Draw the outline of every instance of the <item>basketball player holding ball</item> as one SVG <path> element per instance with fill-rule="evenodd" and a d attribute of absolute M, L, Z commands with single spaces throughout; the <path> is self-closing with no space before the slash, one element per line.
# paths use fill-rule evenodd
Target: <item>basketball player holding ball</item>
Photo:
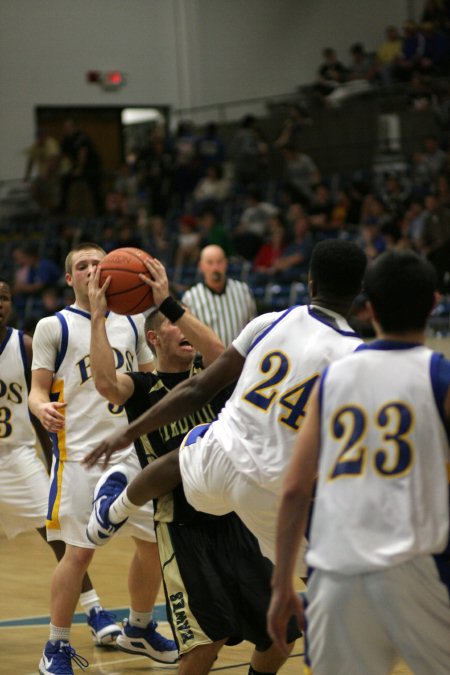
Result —
<path fill-rule="evenodd" d="M 38 321 L 33 341 L 32 385 L 29 398 L 30 409 L 53 436 L 53 456 L 47 526 L 48 540 L 60 539 L 66 542 L 66 553 L 55 569 L 52 581 L 49 640 L 46 644 L 39 666 L 40 675 L 51 675 L 62 672 L 73 674 L 72 659 L 79 664 L 80 658 L 70 644 L 70 627 L 80 592 L 81 581 L 92 559 L 95 548 L 87 538 L 85 532 L 91 509 L 93 490 L 103 470 L 87 472 L 80 461 L 109 430 L 127 425 L 124 409 L 111 404 L 96 391 L 90 369 L 90 308 L 88 290 L 88 280 L 105 257 L 103 249 L 93 243 L 82 243 L 72 250 L 66 258 L 66 282 L 74 289 L 75 303 L 53 316 Z M 139 633 L 140 653 L 160 662 L 174 662 L 177 658 L 176 644 L 157 633 L 151 614 L 161 580 L 160 566 L 153 528 L 152 508 L 140 511 L 128 530 L 136 544 L 136 552 L 130 568 L 129 587 L 131 605 L 129 623 Z M 142 315 L 132 318 L 110 312 L 105 318 L 107 331 L 114 350 L 117 369 L 122 372 L 138 369 L 145 372 L 153 369 L 153 358 L 144 338 Z M 97 644 L 117 636 L 117 645 L 133 652 L 133 644 L 109 614 L 109 625 L 96 626 L 92 636 Z M 141 471 L 133 446 L 128 446 L 117 459 L 136 474 Z M 101 610 L 99 597 L 92 597 L 93 615 L 97 616 Z"/>

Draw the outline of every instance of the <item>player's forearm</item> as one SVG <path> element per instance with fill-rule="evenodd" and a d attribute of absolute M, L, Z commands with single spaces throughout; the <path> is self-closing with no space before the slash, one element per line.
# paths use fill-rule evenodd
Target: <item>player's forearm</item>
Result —
<path fill-rule="evenodd" d="M 123 403 L 123 401 L 117 402 L 118 392 L 118 381 L 114 358 L 114 354 L 106 333 L 105 318 L 103 313 L 97 313 L 94 311 L 91 316 L 91 335 L 90 354 L 91 370 L 95 386 L 99 393 L 113 403 Z"/>
<path fill-rule="evenodd" d="M 294 574 L 301 542 L 305 534 L 311 497 L 301 493 L 285 493 L 278 511 L 276 543 L 276 561 L 271 584 L 274 589 L 286 588 L 291 585 Z"/>
<path fill-rule="evenodd" d="M 224 345 L 214 331 L 209 327 L 204 324 L 187 310 L 176 323 L 186 338 L 198 352 L 202 354 L 205 366 L 211 363 L 224 351 Z"/>
<path fill-rule="evenodd" d="M 29 394 L 28 403 L 31 412 L 40 420 L 41 418 L 42 407 L 50 401 L 49 392 L 41 388 L 32 385 L 32 387 Z"/>

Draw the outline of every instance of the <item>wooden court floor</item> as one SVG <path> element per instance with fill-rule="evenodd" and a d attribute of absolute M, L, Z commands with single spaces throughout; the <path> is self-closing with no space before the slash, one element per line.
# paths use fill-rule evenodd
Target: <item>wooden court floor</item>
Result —
<path fill-rule="evenodd" d="M 0 675 L 37 675 L 41 652 L 48 635 L 48 604 L 50 580 L 54 564 L 53 553 L 35 532 L 26 532 L 9 542 L 0 534 Z M 90 571 L 95 586 L 105 606 L 112 611 L 117 611 L 119 616 L 125 612 L 128 606 L 126 582 L 128 566 L 132 551 L 131 541 L 126 538 L 115 538 L 103 549 L 97 551 Z M 88 628 L 84 622 L 75 624 L 72 629 L 71 641 L 77 652 L 87 658 L 90 664 L 87 671 L 95 675 L 141 675 L 145 673 L 175 673 L 177 668 L 158 664 L 144 657 L 129 655 L 114 649 L 100 649 L 93 645 Z M 227 675 L 247 675 L 252 646 L 247 642 L 238 646 L 223 648 L 212 672 Z M 302 671 L 303 640 L 299 640 L 290 659 L 279 672 L 283 675 L 300 675 Z M 395 675 L 410 675 L 410 671 L 400 664 L 395 671 Z M 169 636 L 171 631 L 167 623 L 159 622 L 161 633 Z M 74 666 L 74 674 L 83 672 Z M 163 603 L 162 595 L 157 602 Z"/>

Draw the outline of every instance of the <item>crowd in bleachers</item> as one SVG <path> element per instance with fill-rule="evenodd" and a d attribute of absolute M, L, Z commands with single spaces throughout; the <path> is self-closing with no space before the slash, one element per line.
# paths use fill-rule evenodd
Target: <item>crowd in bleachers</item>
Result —
<path fill-rule="evenodd" d="M 261 307 L 280 307 L 307 299 L 306 274 L 313 245 L 325 237 L 336 237 L 357 240 L 371 260 L 389 247 L 412 248 L 431 259 L 437 270 L 443 300 L 439 311 L 448 311 L 450 288 L 450 161 L 449 152 L 450 88 L 442 80 L 429 77 L 447 74 L 450 62 L 449 15 L 441 9 L 446 3 L 427 2 L 421 27 L 407 21 L 401 32 L 389 25 L 386 40 L 371 58 L 360 44 L 352 45 L 352 67 L 342 66 L 333 48 L 325 49 L 310 105 L 287 102 L 285 117 L 273 139 L 266 136 L 254 115 L 246 115 L 232 137 L 225 142 L 218 124 L 211 122 L 201 129 L 184 119 L 172 135 L 157 125 L 152 126 L 145 146 L 127 148 L 125 163 L 104 186 L 104 194 L 99 198 L 98 166 L 94 143 L 70 120 L 60 145 L 41 130 L 29 153 L 25 177 L 41 212 L 36 220 L 20 223 L 22 240 L 7 235 L 8 224 L 1 225 L 3 242 L 0 274 L 14 278 L 19 323 L 29 328 L 37 318 L 70 300 L 63 282 L 63 260 L 69 249 L 80 240 L 94 240 L 108 251 L 121 246 L 138 246 L 159 258 L 167 267 L 175 288 L 181 292 L 198 279 L 197 263 L 201 249 L 208 244 L 220 244 L 230 261 L 230 275 L 249 282 Z M 401 172 L 375 171 L 371 166 L 351 175 L 327 175 L 301 147 L 306 126 L 314 124 L 314 105 L 330 98 L 342 87 L 361 78 L 380 87 L 397 80 L 410 82 L 405 93 L 415 110 L 436 106 L 436 133 L 417 139 L 417 149 Z M 90 212 L 80 216 L 71 211 L 77 184 L 84 181 L 91 192 Z M 417 51 L 406 68 L 406 53 L 411 54 L 413 31 Z M 39 169 L 32 179 L 33 165 Z"/>

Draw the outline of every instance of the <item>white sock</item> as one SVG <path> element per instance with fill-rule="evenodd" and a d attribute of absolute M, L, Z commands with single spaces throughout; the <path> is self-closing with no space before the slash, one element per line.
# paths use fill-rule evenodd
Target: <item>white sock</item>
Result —
<path fill-rule="evenodd" d="M 70 642 L 70 627 L 59 627 L 55 626 L 50 622 L 50 633 L 49 638 L 50 642 L 54 643 L 61 640 L 66 642 Z"/>
<path fill-rule="evenodd" d="M 124 490 L 119 496 L 112 504 L 109 510 L 109 519 L 113 524 L 117 524 L 121 522 L 127 518 L 133 513 L 139 509 L 140 507 L 132 503 L 129 499 L 127 495 L 127 490 Z"/>
<path fill-rule="evenodd" d="M 81 593 L 79 600 L 80 604 L 87 615 L 89 615 L 90 610 L 96 607 L 101 607 L 100 599 L 95 590 L 96 589 L 92 589 L 92 590 Z"/>
<path fill-rule="evenodd" d="M 135 611 L 130 607 L 129 620 L 129 624 L 136 627 L 142 628 L 146 628 L 150 622 L 152 618 L 152 612 L 139 612 Z"/>

